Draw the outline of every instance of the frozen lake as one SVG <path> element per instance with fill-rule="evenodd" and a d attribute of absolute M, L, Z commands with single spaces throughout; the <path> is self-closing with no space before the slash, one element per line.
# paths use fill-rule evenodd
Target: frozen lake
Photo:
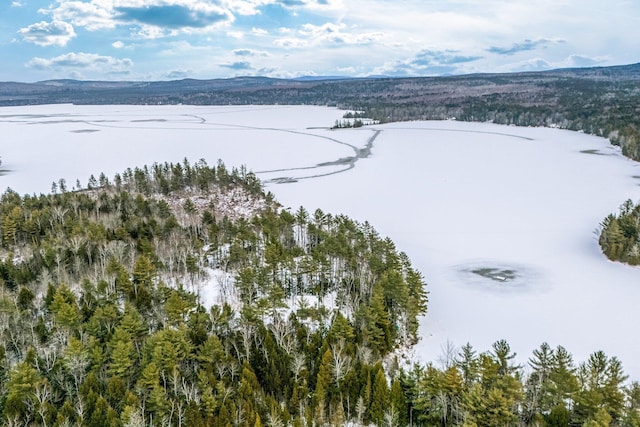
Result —
<path fill-rule="evenodd" d="M 245 165 L 259 175 L 281 203 L 295 210 L 299 205 L 335 214 L 343 213 L 361 221 L 368 220 L 383 236 L 389 236 L 425 276 L 429 293 L 428 314 L 421 323 L 421 340 L 414 353 L 421 360 L 437 360 L 447 342 L 459 347 L 469 341 L 480 352 L 499 339 L 506 338 L 523 363 L 543 341 L 566 347 L 579 362 L 598 349 L 621 359 L 630 379 L 640 380 L 640 341 L 633 333 L 640 322 L 640 269 L 609 262 L 600 252 L 594 232 L 601 220 L 627 199 L 640 200 L 640 164 L 627 160 L 603 138 L 552 129 L 506 127 L 488 124 L 448 122 L 409 122 L 340 130 L 327 130 L 344 112 L 329 108 L 307 107 L 81 106 L 1 107 L 0 113 L 1 188 L 10 187 L 20 193 L 49 192 L 52 182 L 64 177 L 70 189 L 78 178 L 84 186 L 91 174 L 112 176 L 126 168 L 157 162 L 206 159 L 210 165 L 221 159 L 229 166 Z"/>

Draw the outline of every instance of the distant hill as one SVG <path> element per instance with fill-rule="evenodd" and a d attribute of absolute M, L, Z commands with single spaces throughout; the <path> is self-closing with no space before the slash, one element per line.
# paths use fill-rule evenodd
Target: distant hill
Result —
<path fill-rule="evenodd" d="M 244 77 L 204 80 L 188 79 L 169 81 L 106 81 L 50 80 L 33 83 L 5 82 L 0 84 L 0 106 L 52 103 L 100 104 L 113 103 L 123 104 L 174 103 L 211 104 L 265 104 L 274 102 L 296 104 L 302 103 L 323 104 L 349 104 L 358 100 L 387 99 L 401 103 L 400 99 L 433 101 L 451 93 L 451 99 L 509 93 L 513 97 L 520 93 L 535 93 L 537 98 L 551 86 L 575 80 L 602 83 L 637 82 L 640 78 L 640 63 L 622 66 L 564 69 L 539 72 L 527 72 L 507 74 L 480 74 L 440 77 L 411 77 L 407 78 L 385 77 L 353 78 L 341 76 L 307 76 L 294 79 L 278 79 L 263 77 Z"/>

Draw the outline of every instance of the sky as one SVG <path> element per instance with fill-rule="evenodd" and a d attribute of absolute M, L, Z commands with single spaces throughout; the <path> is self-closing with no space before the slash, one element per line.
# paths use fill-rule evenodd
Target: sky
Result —
<path fill-rule="evenodd" d="M 0 5 L 0 81 L 34 82 L 51 79 L 70 78 L 84 80 L 162 80 L 226 78 L 251 75 L 285 78 L 308 76 L 428 76 L 491 72 L 510 72 L 572 67 L 619 65 L 640 62 L 640 25 L 640 1 L 632 0 L 252 0 L 1 0 Z"/>

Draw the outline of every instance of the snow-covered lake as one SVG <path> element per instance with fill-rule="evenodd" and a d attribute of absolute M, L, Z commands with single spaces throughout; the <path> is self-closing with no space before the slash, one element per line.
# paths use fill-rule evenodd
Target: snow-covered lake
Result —
<path fill-rule="evenodd" d="M 360 221 L 367 220 L 406 253 L 428 281 L 429 312 L 421 324 L 422 340 L 414 351 L 419 360 L 437 360 L 447 342 L 459 347 L 469 341 L 477 350 L 486 351 L 495 340 L 505 338 L 523 363 L 543 341 L 566 347 L 579 362 L 598 349 L 621 359 L 630 379 L 640 380 L 640 340 L 635 334 L 640 321 L 640 269 L 606 261 L 600 252 L 594 232 L 601 220 L 627 199 L 640 200 L 640 164 L 627 160 L 604 139 L 566 131 L 453 122 L 408 122 L 340 130 L 327 130 L 344 113 L 335 109 L 315 107 L 74 106 L 0 107 L 0 123 L 1 189 L 9 187 L 20 193 L 49 192 L 52 182 L 64 177 L 70 190 L 78 178 L 84 186 L 91 174 L 110 176 L 127 168 L 156 162 L 206 159 L 210 165 L 221 159 L 229 166 L 246 165 L 268 183 L 267 188 L 286 206 L 346 214 Z M 367 157 L 367 143 L 373 144 Z"/>

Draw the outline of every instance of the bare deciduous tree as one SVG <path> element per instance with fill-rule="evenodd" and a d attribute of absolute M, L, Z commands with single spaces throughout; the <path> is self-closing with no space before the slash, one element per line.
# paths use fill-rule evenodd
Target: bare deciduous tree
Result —
<path fill-rule="evenodd" d="M 332 368 L 335 380 L 338 387 L 340 387 L 340 381 L 344 378 L 351 368 L 351 362 L 352 360 L 350 356 L 346 354 L 345 347 L 345 343 L 343 339 L 339 339 L 333 346 L 332 344 L 331 353 L 333 358 L 332 361 Z"/>

